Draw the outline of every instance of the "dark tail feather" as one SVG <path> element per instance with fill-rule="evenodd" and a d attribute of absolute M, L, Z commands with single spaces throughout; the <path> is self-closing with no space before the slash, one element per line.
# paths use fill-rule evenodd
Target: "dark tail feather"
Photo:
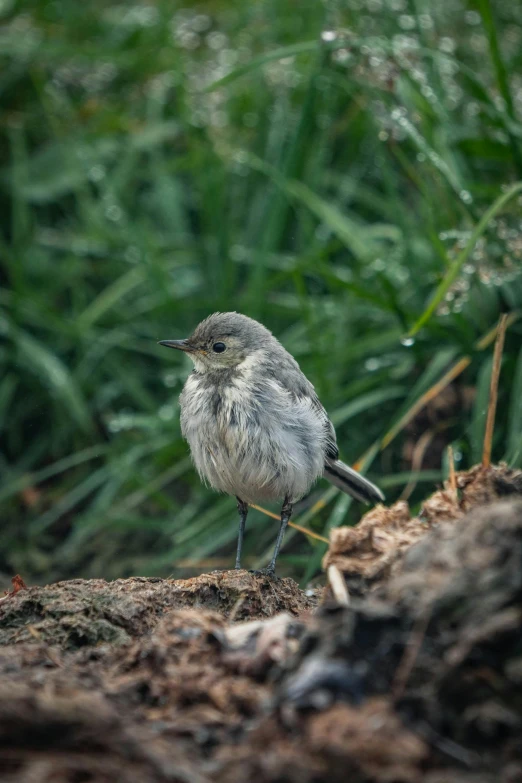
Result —
<path fill-rule="evenodd" d="M 377 487 L 357 472 L 339 460 L 327 460 L 325 467 L 325 477 L 332 483 L 346 493 L 365 503 L 374 503 L 384 501 L 384 495 Z"/>

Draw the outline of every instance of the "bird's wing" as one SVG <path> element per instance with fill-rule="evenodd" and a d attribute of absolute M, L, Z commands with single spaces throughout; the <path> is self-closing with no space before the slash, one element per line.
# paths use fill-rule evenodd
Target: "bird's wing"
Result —
<path fill-rule="evenodd" d="M 325 409 L 319 399 L 313 385 L 306 377 L 293 357 L 285 351 L 285 355 L 278 357 L 278 361 L 267 368 L 271 377 L 297 400 L 308 399 L 317 413 L 319 418 L 323 420 L 326 438 L 325 457 L 335 460 L 339 458 L 339 453 L 336 441 L 336 435 L 334 427 Z"/>

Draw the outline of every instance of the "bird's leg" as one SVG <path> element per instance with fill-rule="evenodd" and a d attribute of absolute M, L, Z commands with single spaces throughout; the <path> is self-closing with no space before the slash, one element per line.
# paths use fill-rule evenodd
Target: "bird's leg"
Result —
<path fill-rule="evenodd" d="M 283 541 L 285 532 L 292 513 L 292 505 L 286 497 L 281 510 L 281 519 L 280 526 L 272 558 L 266 570 L 267 574 L 274 574 L 276 561 Z"/>
<path fill-rule="evenodd" d="M 237 506 L 240 517 L 240 520 L 238 536 L 236 560 L 235 569 L 241 569 L 241 556 L 244 532 L 245 528 L 248 511 L 248 504 L 243 501 L 237 496 Z"/>

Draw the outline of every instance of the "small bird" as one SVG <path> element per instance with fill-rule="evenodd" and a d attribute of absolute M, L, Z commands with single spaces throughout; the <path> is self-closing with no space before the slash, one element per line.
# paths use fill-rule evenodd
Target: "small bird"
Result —
<path fill-rule="evenodd" d="M 159 341 L 161 345 L 180 350 L 189 355 L 195 365 L 180 395 L 182 434 L 189 444 L 194 464 L 202 480 L 216 490 L 236 497 L 240 520 L 235 568 L 241 568 L 241 553 L 249 503 L 282 499 L 280 526 L 272 559 L 264 572 L 273 576 L 277 558 L 292 511 L 293 504 L 307 494 L 315 481 L 323 476 L 345 492 L 364 502 L 384 501 L 382 491 L 339 459 L 335 430 L 311 383 L 302 372 L 297 362 L 264 325 L 246 316 L 235 312 L 212 314 L 200 323 L 188 339 Z"/>

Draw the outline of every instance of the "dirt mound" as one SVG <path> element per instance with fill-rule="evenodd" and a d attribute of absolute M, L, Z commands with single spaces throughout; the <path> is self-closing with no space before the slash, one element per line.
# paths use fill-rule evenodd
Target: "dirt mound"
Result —
<path fill-rule="evenodd" d="M 513 470 L 503 464 L 486 468 L 479 465 L 468 471 L 456 473 L 454 487 L 448 480 L 440 491 L 436 492 L 422 504 L 420 514 L 412 517 L 406 501 L 399 501 L 390 507 L 380 505 L 365 514 L 356 527 L 340 527 L 331 531 L 331 543 L 323 562 L 324 569 L 333 564 L 342 571 L 352 594 L 361 595 L 366 593 L 380 582 L 388 580 L 397 570 L 404 554 L 413 544 L 422 539 L 431 528 L 443 522 L 459 523 L 467 512 L 507 497 L 522 495 L 522 471 Z"/>
<path fill-rule="evenodd" d="M 337 780 L 331 767 L 343 747 L 343 768 L 357 766 L 350 780 L 428 780 L 426 769 L 452 775 L 470 769 L 484 776 L 480 780 L 522 780 L 522 534 L 522 500 L 501 502 L 466 515 L 458 526 L 445 522 L 407 552 L 397 574 L 366 600 L 354 600 L 349 608 L 323 607 L 310 623 L 298 653 L 278 687 L 280 713 L 294 733 L 297 726 L 307 737 L 313 726 L 320 725 L 324 752 L 329 760 L 327 773 Z M 313 780 L 305 762 L 292 780 Z M 372 725 L 376 746 L 369 762 L 368 744 Z M 402 757 L 399 747 L 412 745 L 413 751 Z M 309 717 L 320 710 L 325 723 Z M 404 767 L 398 775 L 396 767 L 401 757 Z M 345 703 L 350 709 L 339 710 L 338 702 Z M 336 716 L 328 723 L 328 713 Z M 360 722 L 354 721 L 354 708 Z"/>
<path fill-rule="evenodd" d="M 361 522 L 363 533 L 353 549 L 336 551 L 348 559 L 347 580 L 361 591 L 345 608 L 324 600 L 313 614 L 313 602 L 290 580 L 271 580 L 244 572 L 212 574 L 184 581 L 142 579 L 62 583 L 44 588 L 24 589 L 0 602 L 0 768 L 6 783 L 150 782 L 287 783 L 401 783 L 439 783 L 456 780 L 466 783 L 514 783 L 522 778 L 522 505 L 518 474 L 501 467 L 458 475 L 457 491 L 449 486 L 425 503 L 423 514 L 411 518 L 406 508 L 376 509 Z M 370 574 L 358 572 L 351 557 L 361 557 L 364 540 L 371 558 L 387 552 L 387 565 Z"/>
<path fill-rule="evenodd" d="M 71 649 L 100 643 L 123 644 L 151 630 L 166 611 L 187 607 L 211 609 L 235 621 L 270 617 L 282 611 L 298 614 L 315 606 L 317 601 L 305 595 L 291 578 L 274 580 L 245 571 L 214 572 L 185 580 L 173 580 L 139 577 L 108 582 L 104 580 L 72 580 L 47 586 L 25 589 L 0 604 L 0 646 L 38 639 Z"/>

